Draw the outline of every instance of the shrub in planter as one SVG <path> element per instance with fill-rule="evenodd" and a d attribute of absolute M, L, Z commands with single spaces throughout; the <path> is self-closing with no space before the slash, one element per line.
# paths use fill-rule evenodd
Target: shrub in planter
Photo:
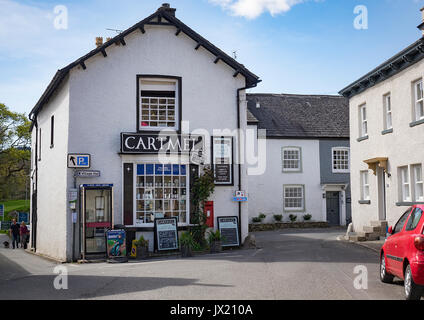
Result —
<path fill-rule="evenodd" d="M 222 238 L 220 233 L 219 230 L 214 231 L 210 231 L 208 236 L 208 240 L 210 248 L 210 252 L 213 253 L 221 252 L 222 250 Z"/>
<path fill-rule="evenodd" d="M 312 217 L 312 215 L 308 214 L 307 214 L 303 216 L 304 221 L 310 221 Z"/>
<path fill-rule="evenodd" d="M 289 217 L 290 221 L 292 222 L 296 222 L 297 218 L 297 215 L 290 214 Z"/>
<path fill-rule="evenodd" d="M 262 213 L 260 213 L 258 217 L 261 221 L 265 219 L 266 217 L 266 215 Z"/>
<path fill-rule="evenodd" d="M 148 245 L 149 247 L 149 241 L 144 239 L 144 237 L 142 236 L 140 236 L 139 241 L 138 239 L 135 243 L 136 247 L 136 259 L 147 259 L 149 256 Z"/>
<path fill-rule="evenodd" d="M 190 232 L 186 231 L 181 234 L 180 238 L 181 252 L 183 257 L 191 257 L 192 255 L 193 248 L 196 246 L 196 242 L 194 240 L 193 234 Z"/>
<path fill-rule="evenodd" d="M 252 220 L 253 223 L 258 223 L 262 222 L 262 219 L 258 217 L 253 217 Z"/>
<path fill-rule="evenodd" d="M 283 215 L 279 214 L 280 215 L 275 215 L 273 216 L 275 221 L 277 222 L 281 222 L 283 217 Z"/>

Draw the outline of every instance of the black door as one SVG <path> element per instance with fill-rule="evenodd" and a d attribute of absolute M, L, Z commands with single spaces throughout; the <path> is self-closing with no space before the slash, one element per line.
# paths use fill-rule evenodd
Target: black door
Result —
<path fill-rule="evenodd" d="M 339 192 L 327 192 L 326 194 L 327 214 L 327 220 L 330 225 L 336 226 L 340 225 L 340 217 L 339 196 Z"/>

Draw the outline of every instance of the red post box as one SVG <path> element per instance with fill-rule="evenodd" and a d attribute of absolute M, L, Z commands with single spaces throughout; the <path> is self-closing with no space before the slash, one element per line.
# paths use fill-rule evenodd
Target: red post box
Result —
<path fill-rule="evenodd" d="M 214 214 L 213 201 L 208 201 L 206 202 L 205 203 L 204 209 L 204 213 L 206 216 L 206 225 L 211 228 L 215 227 L 214 226 Z"/>

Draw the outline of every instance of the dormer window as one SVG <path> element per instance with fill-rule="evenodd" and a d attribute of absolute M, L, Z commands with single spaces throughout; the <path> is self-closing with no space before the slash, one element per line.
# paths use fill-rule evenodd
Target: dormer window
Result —
<path fill-rule="evenodd" d="M 177 90 L 179 85 L 177 79 L 159 78 L 139 78 L 139 108 L 138 131 L 153 131 L 157 130 L 170 129 L 178 131 L 179 129 L 178 99 Z"/>

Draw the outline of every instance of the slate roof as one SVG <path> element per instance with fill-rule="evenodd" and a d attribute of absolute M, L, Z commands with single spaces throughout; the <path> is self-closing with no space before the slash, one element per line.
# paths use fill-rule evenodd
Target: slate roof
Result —
<path fill-rule="evenodd" d="M 234 77 L 241 73 L 246 78 L 246 86 L 250 88 L 255 86 L 261 81 L 258 76 L 251 72 L 244 66 L 228 55 L 175 17 L 175 13 L 176 9 L 170 8 L 168 3 L 166 8 L 163 4 L 157 11 L 116 36 L 99 47 L 94 49 L 85 55 L 81 57 L 62 69 L 58 70 L 46 89 L 28 116 L 32 121 L 34 118 L 60 85 L 63 80 L 68 74 L 71 69 L 79 65 L 86 69 L 84 61 L 100 53 L 107 59 L 107 54 L 106 49 L 110 46 L 120 42 L 125 47 L 125 37 L 131 33 L 139 30 L 143 35 L 146 31 L 144 27 L 151 24 L 155 25 L 174 26 L 176 31 L 175 36 L 182 32 L 197 42 L 196 51 L 200 46 L 210 52 L 216 57 L 214 62 L 222 61 L 234 69 Z M 154 21 L 158 19 L 163 22 Z"/>
<path fill-rule="evenodd" d="M 247 94 L 248 105 L 248 109 L 258 121 L 258 129 L 267 129 L 267 137 L 274 138 L 349 138 L 349 108 L 348 99 L 341 96 L 315 95 L 270 94 Z M 256 107 L 258 101 L 260 104 L 260 108 Z"/>

